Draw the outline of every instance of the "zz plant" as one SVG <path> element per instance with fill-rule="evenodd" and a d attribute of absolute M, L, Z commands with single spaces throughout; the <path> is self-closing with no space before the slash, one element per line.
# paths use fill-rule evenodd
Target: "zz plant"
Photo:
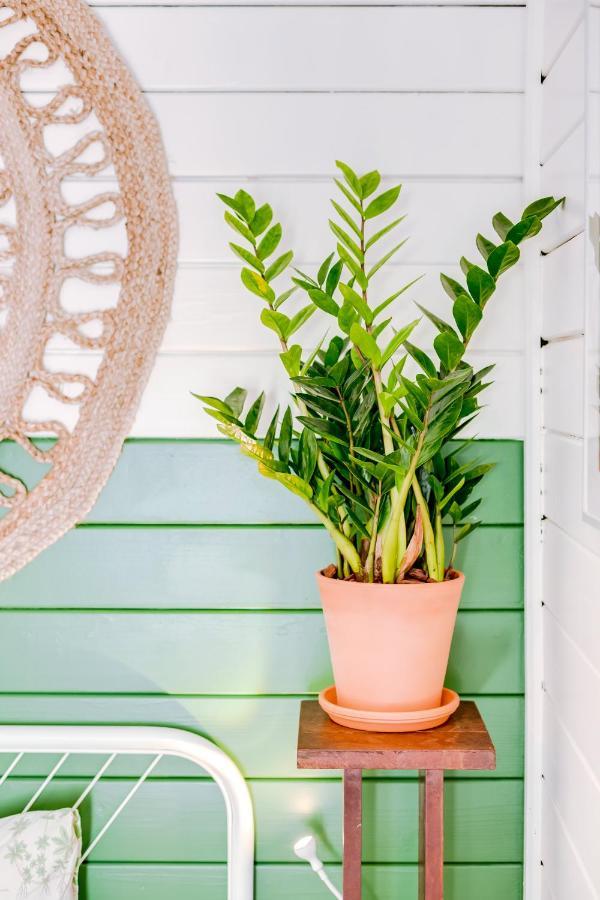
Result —
<path fill-rule="evenodd" d="M 259 207 L 248 193 L 240 189 L 234 196 L 218 195 L 226 207 L 225 220 L 237 235 L 229 247 L 242 260 L 241 282 L 260 305 L 260 321 L 278 337 L 281 360 L 292 382 L 292 405 L 276 411 L 261 439 L 257 435 L 265 398 L 262 392 L 245 411 L 247 392 L 239 387 L 223 399 L 195 394 L 224 435 L 238 442 L 243 453 L 257 461 L 260 474 L 275 480 L 302 499 L 328 531 L 337 549 L 337 563 L 327 574 L 366 582 L 442 581 L 451 574 L 457 544 L 480 523 L 472 516 L 481 502 L 470 495 L 491 466 L 467 453 L 469 440 L 460 440 L 460 431 L 478 415 L 480 397 L 493 366 L 475 370 L 464 356 L 501 276 L 519 260 L 521 243 L 541 231 L 543 219 L 563 202 L 546 196 L 526 207 L 515 223 L 500 212 L 493 217 L 494 241 L 478 233 L 476 243 L 482 263 L 461 258 L 462 282 L 442 273 L 441 283 L 449 298 L 452 323 L 419 305 L 419 310 L 436 328 L 432 356 L 410 340 L 420 317 L 396 328 L 391 313 L 394 304 L 415 283 L 405 284 L 385 298 L 377 293 L 377 275 L 405 244 L 403 239 L 379 256 L 380 242 L 395 232 L 404 217 L 395 213 L 401 185 L 377 193 L 382 178 L 376 170 L 359 177 L 346 163 L 337 162 L 339 198 L 331 201 L 336 217 L 328 223 L 336 245 L 313 276 L 292 267 L 293 251 L 275 255 L 283 236 L 281 224 L 272 224 L 273 212 L 268 203 Z M 328 331 L 316 348 L 308 351 L 296 340 L 297 333 L 317 309 L 328 318 Z M 452 545 L 448 556 L 442 526 L 451 525 Z M 305 300 L 295 312 L 287 314 L 293 294 Z M 281 290 L 282 276 L 288 274 L 288 283 Z"/>

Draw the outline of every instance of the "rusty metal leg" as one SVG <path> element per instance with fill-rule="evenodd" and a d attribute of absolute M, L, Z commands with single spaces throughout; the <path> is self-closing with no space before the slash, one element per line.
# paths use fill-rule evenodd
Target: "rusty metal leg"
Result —
<path fill-rule="evenodd" d="M 443 860 L 444 774 L 443 770 L 428 770 L 421 774 L 419 801 L 420 832 L 419 845 L 419 900 L 443 900 Z"/>
<path fill-rule="evenodd" d="M 362 771 L 358 769 L 345 769 L 343 782 L 344 798 L 344 837 L 343 860 L 343 894 L 344 900 L 361 900 L 362 825 Z"/>

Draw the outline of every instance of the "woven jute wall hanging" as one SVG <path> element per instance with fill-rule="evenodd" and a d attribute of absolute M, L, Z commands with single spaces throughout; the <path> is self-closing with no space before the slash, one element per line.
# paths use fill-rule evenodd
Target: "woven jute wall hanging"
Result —
<path fill-rule="evenodd" d="M 94 15 L 78 0 L 31 1 L 0 6 L 0 578 L 15 572 L 87 514 L 111 472 L 130 428 L 167 321 L 172 293 L 177 245 L 175 209 L 159 129 L 134 81 Z M 115 233 L 121 245 L 114 250 Z"/>

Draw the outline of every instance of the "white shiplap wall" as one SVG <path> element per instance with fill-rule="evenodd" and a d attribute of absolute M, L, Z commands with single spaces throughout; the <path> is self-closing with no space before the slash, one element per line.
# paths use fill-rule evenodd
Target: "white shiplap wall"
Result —
<path fill-rule="evenodd" d="M 543 603 L 544 658 L 543 813 L 542 857 L 544 869 L 544 900 L 597 900 L 600 896 L 600 856 L 597 849 L 600 830 L 600 729 L 596 714 L 600 684 L 600 531 L 582 517 L 583 445 L 584 239 L 584 5 L 583 0 L 547 0 L 544 60 L 545 69 L 542 141 L 543 182 L 548 191 L 559 190 L 568 196 L 564 214 L 556 220 L 546 240 L 543 264 L 543 333 L 548 342 L 543 351 L 544 454 L 544 490 Z"/>
<path fill-rule="evenodd" d="M 148 97 L 162 128 L 180 215 L 180 260 L 172 318 L 134 427 L 134 435 L 177 437 L 213 435 L 214 423 L 203 415 L 188 391 L 221 394 L 240 382 L 254 392 L 266 387 L 273 403 L 283 398 L 287 387 L 274 343 L 258 323 L 259 303 L 243 291 L 227 242 L 230 236 L 214 193 L 244 187 L 273 205 L 300 265 L 311 268 L 333 248 L 327 225 L 334 160 L 341 156 L 359 169 L 378 167 L 389 180 L 404 182 L 403 209 L 408 215 L 405 233 L 412 236 L 389 275 L 381 277 L 381 291 L 426 273 L 412 296 L 442 311 L 448 304 L 437 280 L 440 268 L 452 272 L 462 254 L 474 254 L 474 236 L 500 207 L 517 215 L 523 206 L 522 165 L 525 11 L 523 3 L 452 2 L 287 4 L 263 2 L 248 4 L 236 1 L 220 3 L 143 4 L 96 4 L 96 10 Z M 480 364 L 496 361 L 496 384 L 477 426 L 480 436 L 523 437 L 523 279 L 516 270 L 504 279 L 503 289 L 473 344 L 473 356 Z M 64 370 L 82 365 L 76 354 L 57 344 L 54 364 Z M 89 253 L 91 236 L 83 230 L 70 236 L 70 253 Z M 315 316 L 305 330 L 308 345 L 321 331 Z M 124 247 L 123 229 L 114 228 L 114 247 Z M 85 184 L 70 184 L 73 199 L 87 190 Z M 49 89 L 48 83 L 31 81 L 30 90 Z M 408 299 L 400 314 L 414 315 Z"/>

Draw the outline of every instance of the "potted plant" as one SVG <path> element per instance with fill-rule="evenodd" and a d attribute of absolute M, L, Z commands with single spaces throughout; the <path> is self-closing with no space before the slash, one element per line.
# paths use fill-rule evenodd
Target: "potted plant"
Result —
<path fill-rule="evenodd" d="M 474 458 L 460 432 L 476 417 L 492 365 L 476 371 L 464 356 L 502 274 L 519 261 L 521 243 L 541 231 L 543 219 L 563 201 L 548 197 L 530 204 L 515 223 L 499 212 L 493 218 L 494 240 L 477 234 L 480 264 L 461 258 L 462 281 L 441 274 L 441 283 L 449 299 L 451 322 L 419 305 L 419 317 L 396 327 L 393 307 L 415 282 L 398 287 L 389 297 L 378 293 L 378 274 L 400 250 L 405 240 L 389 243 L 404 217 L 394 214 L 402 186 L 380 190 L 381 175 L 376 170 L 361 176 L 339 161 L 338 200 L 331 200 L 335 216 L 329 223 L 335 247 L 313 275 L 292 267 L 293 251 L 276 254 L 283 236 L 268 203 L 259 207 L 247 192 L 219 196 L 226 207 L 225 219 L 237 235 L 230 248 L 242 260 L 241 281 L 259 305 L 261 321 L 279 340 L 281 361 L 291 381 L 291 404 L 276 411 L 260 439 L 257 435 L 265 398 L 262 392 L 245 411 L 247 392 L 238 386 L 223 399 L 196 394 L 223 434 L 239 443 L 242 452 L 257 461 L 260 474 L 275 480 L 302 499 L 327 530 L 335 546 L 336 560 L 318 574 L 336 686 L 321 693 L 321 703 L 336 721 L 371 730 L 414 730 L 443 722 L 459 702 L 455 694 L 444 690 L 444 679 L 464 576 L 453 567 L 457 544 L 479 524 L 473 516 L 481 500 L 471 499 L 472 491 L 492 466 Z M 318 345 L 307 351 L 297 341 L 297 332 L 318 311 L 326 317 L 326 333 Z M 433 353 L 424 351 L 410 339 L 422 316 L 434 325 Z M 451 539 L 447 547 L 443 526 L 451 525 Z M 282 289 L 284 274 L 292 277 Z"/>

